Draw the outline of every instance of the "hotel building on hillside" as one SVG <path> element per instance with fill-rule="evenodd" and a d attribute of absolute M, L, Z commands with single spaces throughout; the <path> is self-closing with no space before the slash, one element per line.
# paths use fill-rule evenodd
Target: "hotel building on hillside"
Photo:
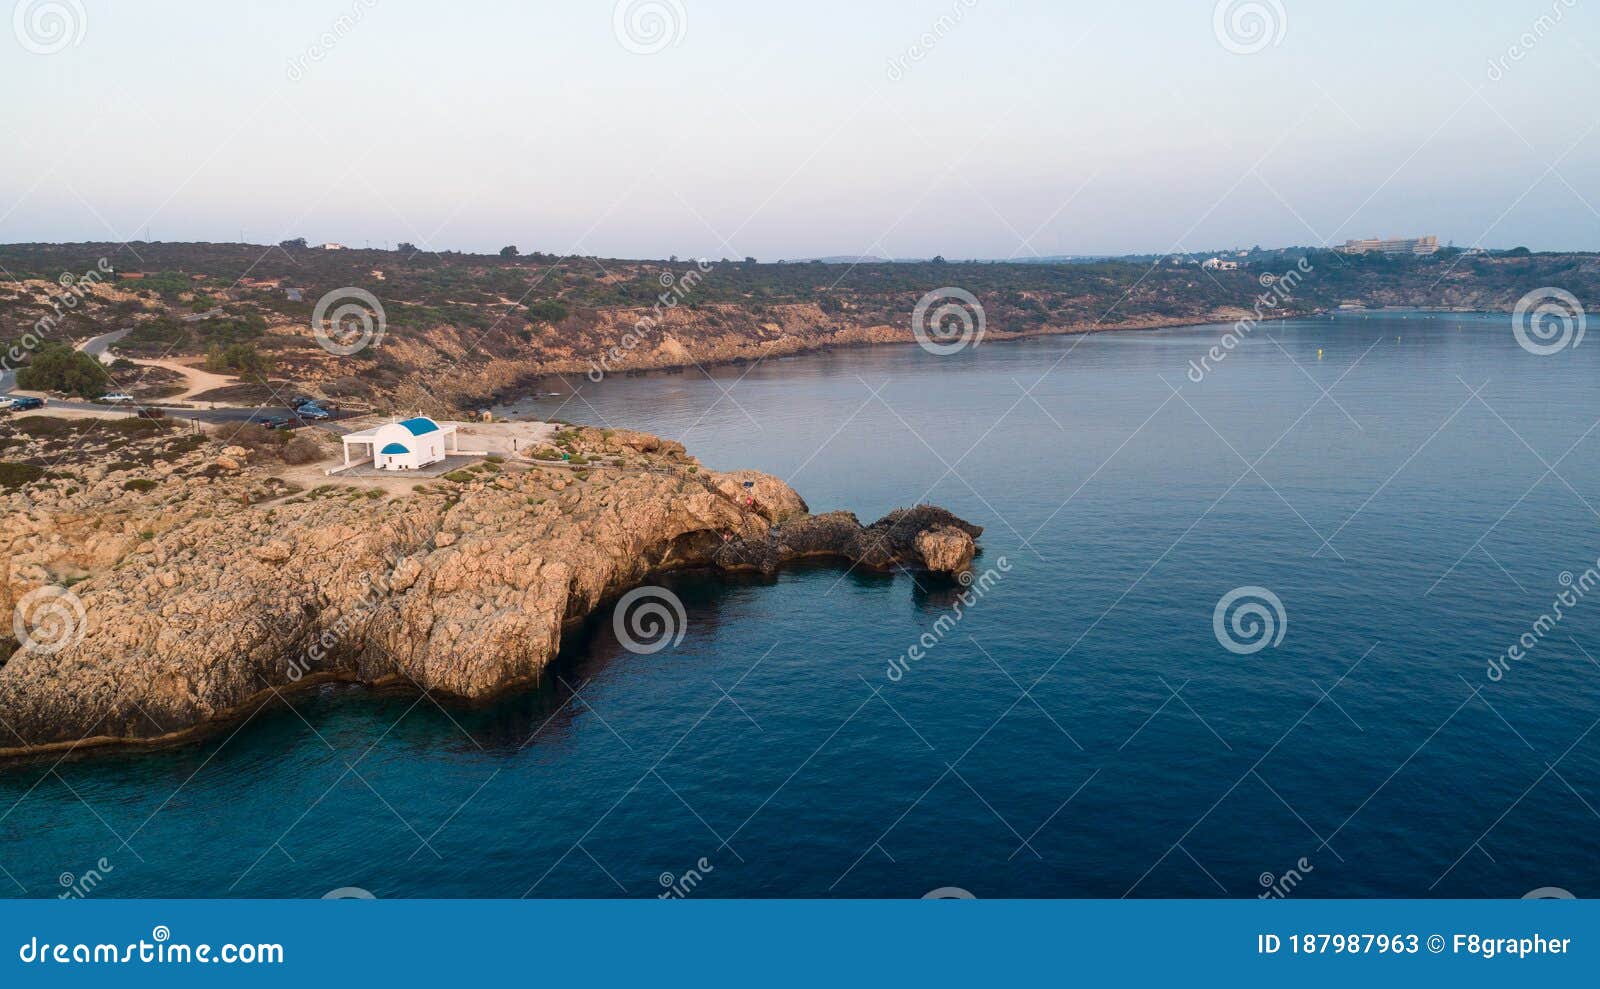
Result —
<path fill-rule="evenodd" d="M 1336 249 L 1343 253 L 1352 254 L 1362 254 L 1372 252 L 1387 254 L 1429 255 L 1438 251 L 1439 247 L 1436 235 L 1426 235 L 1418 238 L 1374 238 L 1355 240 L 1347 240 L 1344 246 Z"/>

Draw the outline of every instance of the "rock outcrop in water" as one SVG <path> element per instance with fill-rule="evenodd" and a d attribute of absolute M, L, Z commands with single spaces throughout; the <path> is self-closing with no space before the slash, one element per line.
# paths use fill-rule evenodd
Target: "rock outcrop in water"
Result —
<path fill-rule="evenodd" d="M 0 667 L 0 714 L 8 729 L 0 756 L 105 744 L 167 742 L 247 711 L 281 691 L 324 680 L 405 686 L 474 701 L 538 677 L 568 631 L 608 600 L 667 570 L 696 567 L 769 573 L 791 559 L 829 558 L 875 569 L 903 566 L 956 574 L 971 563 L 980 529 L 930 505 L 900 510 L 864 528 L 849 512 L 810 515 L 804 501 L 782 481 L 756 472 L 707 473 L 671 443 L 583 429 L 584 438 L 627 453 L 626 466 L 580 471 L 515 462 L 415 488 L 328 486 L 286 500 L 270 469 L 216 470 L 215 449 L 183 452 L 149 490 L 101 467 L 62 470 L 1 497 L 0 559 L 5 579 L 0 598 L 8 613 L 37 588 L 73 580 L 70 597 L 83 608 L 76 627 L 54 633 L 58 650 L 19 648 Z"/>

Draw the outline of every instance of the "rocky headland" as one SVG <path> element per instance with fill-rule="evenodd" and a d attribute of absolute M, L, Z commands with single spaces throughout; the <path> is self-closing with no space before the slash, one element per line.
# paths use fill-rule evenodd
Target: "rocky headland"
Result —
<path fill-rule="evenodd" d="M 137 419 L 99 425 L 36 418 L 0 443 L 0 609 L 17 619 L 0 631 L 0 757 L 96 747 L 163 744 L 191 737 L 304 685 L 332 680 L 424 690 L 443 697 L 476 702 L 538 678 L 568 633 L 604 604 L 662 572 L 690 568 L 769 574 L 793 559 L 822 559 L 876 569 L 906 567 L 956 575 L 970 565 L 981 529 L 931 505 L 902 509 L 866 527 L 847 511 L 812 516 L 802 498 L 778 478 L 754 472 L 719 473 L 702 468 L 680 445 L 640 433 L 572 428 L 559 433 L 566 462 L 551 448 L 498 458 L 432 480 L 313 483 L 282 461 L 286 448 L 263 434 L 224 441 Z"/>

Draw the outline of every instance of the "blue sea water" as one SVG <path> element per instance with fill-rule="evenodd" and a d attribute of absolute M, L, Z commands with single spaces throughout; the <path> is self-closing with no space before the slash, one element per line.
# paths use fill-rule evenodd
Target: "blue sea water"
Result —
<path fill-rule="evenodd" d="M 848 507 L 867 521 L 897 506 L 931 500 L 986 528 L 976 569 L 993 575 L 953 621 L 960 584 L 806 566 L 767 580 L 664 579 L 686 608 L 682 641 L 648 656 L 624 650 L 605 614 L 572 641 L 544 685 L 480 711 L 343 687 L 297 698 L 205 743 L 157 754 L 23 765 L 0 773 L 0 882 L 16 895 L 58 896 L 94 869 L 97 896 L 315 896 L 353 886 L 383 897 L 657 896 L 686 890 L 693 896 L 914 897 L 949 886 L 983 897 L 1516 897 L 1542 886 L 1600 895 L 1600 588 L 1536 631 L 1561 591 L 1576 597 L 1600 554 L 1600 349 L 1590 344 L 1539 357 L 1517 346 L 1508 317 L 1388 312 L 1265 324 L 1201 376 L 1188 371 L 1227 331 L 1221 326 L 984 344 L 941 359 L 904 345 L 593 384 L 578 379 L 507 411 L 647 430 L 682 440 L 711 468 L 757 467 L 789 480 L 817 511 Z M 1219 601 L 1243 587 L 1275 620 L 1264 646 L 1213 621 Z M 1493 680 L 1488 665 L 1527 634 L 1535 644 Z M 888 668 L 918 642 L 931 642 L 896 680 Z"/>

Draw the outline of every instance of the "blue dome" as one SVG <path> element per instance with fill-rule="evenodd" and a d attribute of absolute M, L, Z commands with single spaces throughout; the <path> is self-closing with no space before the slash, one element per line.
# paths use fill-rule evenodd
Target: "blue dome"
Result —
<path fill-rule="evenodd" d="M 405 420 L 398 423 L 414 435 L 421 435 L 439 430 L 438 424 L 428 417 L 417 417 Z"/>
<path fill-rule="evenodd" d="M 383 455 L 403 455 L 410 454 L 412 451 L 404 445 L 397 443 L 390 443 L 383 448 L 379 453 Z"/>

